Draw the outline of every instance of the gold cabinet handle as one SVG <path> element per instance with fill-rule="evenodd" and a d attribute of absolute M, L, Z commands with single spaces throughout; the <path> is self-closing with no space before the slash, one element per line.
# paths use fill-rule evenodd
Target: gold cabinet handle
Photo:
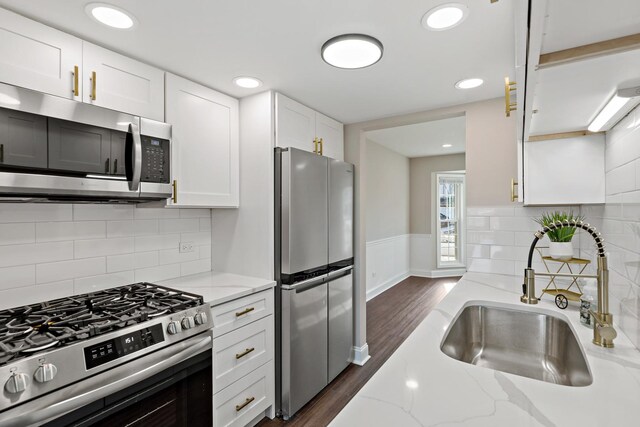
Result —
<path fill-rule="evenodd" d="M 109 173 L 110 165 L 110 158 L 106 158 L 108 159 L 105 162 L 105 173 L 107 174 Z"/>
<path fill-rule="evenodd" d="M 505 77 L 505 113 L 506 117 L 510 117 L 510 112 L 516 110 L 517 103 L 511 103 L 511 92 L 516 91 L 516 82 L 510 81 L 509 77 Z"/>
<path fill-rule="evenodd" d="M 515 202 L 518 200 L 518 196 L 516 190 L 518 183 L 515 179 L 511 179 L 511 202 Z"/>
<path fill-rule="evenodd" d="M 115 159 L 114 160 L 113 173 L 114 175 L 117 174 L 117 163 L 118 159 L 117 158 Z"/>
<path fill-rule="evenodd" d="M 242 311 L 238 312 L 235 313 L 236 317 L 239 317 L 244 315 L 255 310 L 255 308 L 254 307 L 250 307 Z"/>
<path fill-rule="evenodd" d="M 74 86 L 73 93 L 75 97 L 79 96 L 79 68 L 76 64 L 76 66 L 74 66 L 73 76 L 74 80 Z"/>
<path fill-rule="evenodd" d="M 320 147 L 319 151 L 319 155 L 323 155 L 323 138 L 320 138 L 319 141 L 319 147 Z"/>
<path fill-rule="evenodd" d="M 240 359 L 245 356 L 249 354 L 255 350 L 255 348 L 251 347 L 253 348 L 248 348 L 244 351 L 235 355 L 236 359 Z"/>
<path fill-rule="evenodd" d="M 245 402 L 239 405 L 236 405 L 236 411 L 238 412 L 245 408 L 248 405 L 255 400 L 255 397 L 249 397 L 251 398 L 246 398 Z"/>
<path fill-rule="evenodd" d="M 91 80 L 91 98 L 92 100 L 96 100 L 97 96 L 96 89 L 96 77 L 97 75 L 95 71 L 92 71 Z"/>
<path fill-rule="evenodd" d="M 314 150 L 313 152 L 317 154 L 318 152 L 318 139 L 316 138 L 315 137 L 313 141 L 314 145 Z"/>
<path fill-rule="evenodd" d="M 175 204 L 177 204 L 178 200 L 177 192 L 178 192 L 177 180 L 173 180 L 172 185 L 173 192 L 172 197 L 172 202 Z"/>

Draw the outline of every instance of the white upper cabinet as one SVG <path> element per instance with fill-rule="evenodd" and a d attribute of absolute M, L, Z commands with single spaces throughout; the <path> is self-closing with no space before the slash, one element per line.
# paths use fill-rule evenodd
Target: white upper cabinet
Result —
<path fill-rule="evenodd" d="M 172 125 L 172 164 L 176 190 L 171 205 L 179 207 L 239 207 L 239 105 L 238 100 L 180 77 L 166 73 L 166 122 Z"/>
<path fill-rule="evenodd" d="M 164 121 L 164 72 L 159 69 L 84 41 L 83 46 L 83 102 L 160 121 Z"/>
<path fill-rule="evenodd" d="M 276 146 L 281 147 L 291 147 L 320 154 L 339 160 L 343 160 L 343 124 L 332 119 L 283 95 L 278 93 L 276 97 Z"/>
<path fill-rule="evenodd" d="M 71 99 L 82 100 L 82 84 L 80 80 L 82 69 L 82 40 L 6 10 L 0 8 L 0 82 L 22 87 L 49 94 Z M 77 66 L 78 73 L 74 74 Z"/>
<path fill-rule="evenodd" d="M 332 119 L 320 113 L 316 113 L 316 118 L 315 125 L 317 138 L 321 138 L 322 150 L 323 148 L 322 154 L 333 159 L 342 160 L 344 156 L 343 150 L 344 142 L 343 124 Z"/>

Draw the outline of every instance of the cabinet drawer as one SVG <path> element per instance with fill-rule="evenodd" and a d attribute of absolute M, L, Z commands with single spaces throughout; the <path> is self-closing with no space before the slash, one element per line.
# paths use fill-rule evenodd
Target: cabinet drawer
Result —
<path fill-rule="evenodd" d="M 274 382 L 273 362 L 270 361 L 220 392 L 216 393 L 213 398 L 214 414 L 214 424 L 216 427 L 231 426 L 239 426 L 244 427 L 256 417 L 267 409 L 273 402 L 273 380 Z"/>
<path fill-rule="evenodd" d="M 224 389 L 232 383 L 264 364 L 273 358 L 274 344 L 274 321 L 273 316 L 268 316 L 215 339 L 213 344 L 214 388 L 214 393 Z"/>
<path fill-rule="evenodd" d="M 269 289 L 264 291 L 222 304 L 212 307 L 211 312 L 214 326 L 213 330 L 215 338 L 263 317 L 273 314 L 274 310 L 274 289 Z"/>

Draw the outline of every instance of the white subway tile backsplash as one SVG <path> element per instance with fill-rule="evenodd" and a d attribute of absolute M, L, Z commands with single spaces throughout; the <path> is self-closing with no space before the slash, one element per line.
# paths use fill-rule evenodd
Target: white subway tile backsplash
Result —
<path fill-rule="evenodd" d="M 484 258 L 489 259 L 491 256 L 491 245 L 467 244 L 467 251 L 466 256 L 469 258 Z"/>
<path fill-rule="evenodd" d="M 21 287 L 35 284 L 35 265 L 26 265 L 23 266 L 0 268 L 0 290 L 2 290 Z"/>
<path fill-rule="evenodd" d="M 473 230 L 486 231 L 490 229 L 490 217 L 480 216 L 477 217 L 473 216 L 469 216 L 466 221 L 467 225 L 467 230 Z"/>
<path fill-rule="evenodd" d="M 72 221 L 72 205 L 38 204 L 3 204 L 0 209 L 0 223 L 17 223 L 48 221 Z"/>
<path fill-rule="evenodd" d="M 467 239 L 468 243 L 473 244 L 487 244 L 510 245 L 514 245 L 514 232 L 510 231 L 467 231 Z"/>
<path fill-rule="evenodd" d="M 156 281 L 211 270 L 211 209 L 194 209 L 187 212 L 183 209 L 140 208 L 129 205 L 71 205 L 3 204 L 0 208 L 0 309 L 55 298 L 131 283 L 139 280 Z M 179 253 L 179 244 L 182 240 L 194 243 L 194 252 Z"/>
<path fill-rule="evenodd" d="M 73 218 L 75 221 L 90 220 L 118 220 L 133 219 L 133 213 L 134 207 L 130 205 L 112 205 L 106 206 L 98 204 L 79 204 L 77 205 L 73 205 Z"/>
<path fill-rule="evenodd" d="M 630 162 L 626 164 L 614 169 L 607 173 L 605 177 L 606 181 L 606 194 L 611 195 L 636 190 L 636 162 Z"/>
<path fill-rule="evenodd" d="M 21 265 L 33 264 L 73 259 L 73 242 L 67 242 L 41 243 L 3 246 L 0 246 L 0 267 L 16 266 Z"/>
<path fill-rule="evenodd" d="M 478 216 L 513 216 L 515 207 L 507 207 L 502 206 L 498 207 L 467 207 L 467 217 Z"/>
<path fill-rule="evenodd" d="M 534 231 L 538 228 L 537 224 L 529 217 L 490 217 L 490 230 L 516 231 L 530 230 Z"/>
<path fill-rule="evenodd" d="M 515 270 L 514 269 L 514 262 L 507 260 L 483 259 L 473 258 L 468 260 L 468 271 L 480 272 L 487 273 L 502 274 L 513 275 Z"/>
<path fill-rule="evenodd" d="M 67 241 L 69 240 L 106 238 L 105 223 L 101 221 L 77 221 L 75 222 L 43 222 L 35 224 L 36 242 Z"/>
<path fill-rule="evenodd" d="M 131 253 L 134 252 L 134 237 L 126 237 L 124 238 L 103 239 L 83 240 L 79 240 L 75 241 L 74 250 L 74 258 L 83 258 Z"/>
<path fill-rule="evenodd" d="M 0 245 L 7 245 L 27 243 L 31 243 L 35 242 L 35 223 L 15 223 L 13 224 L 0 224 Z"/>
<path fill-rule="evenodd" d="M 95 258 L 91 258 L 40 264 L 36 265 L 36 282 L 39 284 L 58 281 L 80 277 L 97 275 L 106 273 L 106 261 L 104 257 L 99 257 Z"/>

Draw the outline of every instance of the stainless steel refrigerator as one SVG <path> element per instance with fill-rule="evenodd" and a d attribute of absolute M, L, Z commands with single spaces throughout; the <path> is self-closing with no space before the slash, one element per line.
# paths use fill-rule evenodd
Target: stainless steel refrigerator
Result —
<path fill-rule="evenodd" d="M 354 168 L 351 164 L 293 148 L 275 148 L 275 206 L 276 260 L 275 271 L 278 284 L 276 291 L 276 403 L 280 414 L 285 420 L 292 416 L 349 365 L 352 356 L 353 314 L 353 200 Z"/>

